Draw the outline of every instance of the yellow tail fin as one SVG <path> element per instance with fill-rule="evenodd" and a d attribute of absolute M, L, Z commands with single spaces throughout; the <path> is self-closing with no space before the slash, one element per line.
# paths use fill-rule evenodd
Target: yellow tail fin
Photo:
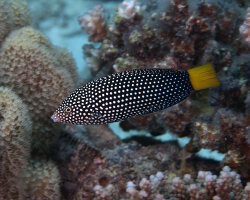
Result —
<path fill-rule="evenodd" d="M 213 68 L 212 64 L 205 64 L 205 65 L 197 67 L 187 70 L 187 71 L 189 74 L 190 81 L 194 90 L 200 90 L 212 87 L 216 87 L 220 85 L 219 79 L 217 77 L 215 73 L 214 66 Z"/>

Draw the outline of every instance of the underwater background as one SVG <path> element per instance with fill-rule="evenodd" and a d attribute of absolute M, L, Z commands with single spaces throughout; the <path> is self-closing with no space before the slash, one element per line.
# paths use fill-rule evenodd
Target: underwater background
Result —
<path fill-rule="evenodd" d="M 250 0 L 126 0 L 122 1 L 110 0 L 0 0 L 0 200 L 19 199 L 48 200 L 92 200 L 162 200 L 166 199 L 215 200 L 250 200 L 250 38 Z M 52 122 L 50 117 L 63 100 L 76 88 L 94 79 L 118 72 L 134 69 L 153 68 L 185 70 L 211 62 L 221 83 L 219 87 L 196 92 L 182 102 L 162 111 L 106 125 L 66 125 Z"/>

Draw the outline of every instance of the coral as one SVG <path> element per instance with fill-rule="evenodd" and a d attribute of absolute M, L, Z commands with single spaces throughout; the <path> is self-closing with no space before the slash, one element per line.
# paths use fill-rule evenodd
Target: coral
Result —
<path fill-rule="evenodd" d="M 114 63 L 113 68 L 116 72 L 120 72 L 125 71 L 129 69 L 135 69 L 140 67 L 138 66 L 143 66 L 143 64 L 138 63 L 136 59 L 133 57 L 125 56 L 127 57 L 120 57 L 116 59 Z"/>
<path fill-rule="evenodd" d="M 132 118 L 120 123 L 120 126 L 125 130 L 137 129 L 140 130 L 147 129 L 151 134 L 155 135 L 159 135 L 165 132 L 166 129 L 169 129 L 174 132 L 179 134 L 180 135 L 187 135 L 190 131 L 189 129 L 191 125 L 191 115 L 192 117 L 191 102 L 188 100 L 177 105 L 175 105 L 166 110 L 164 110 L 160 112 L 151 114 L 152 115 L 144 115 L 146 116 Z M 155 123 L 150 123 L 152 121 Z"/>
<path fill-rule="evenodd" d="M 245 40 L 249 45 L 250 43 L 250 7 L 248 7 L 246 15 L 246 18 L 243 24 L 241 25 L 239 30 L 242 35 L 245 39 Z"/>
<path fill-rule="evenodd" d="M 0 87 L 0 152 L 0 181 L 1 185 L 0 194 L 0 199 L 17 199 L 20 194 L 20 178 L 22 175 L 28 164 L 28 160 L 30 155 L 31 131 L 31 121 L 29 116 L 27 107 L 17 95 L 8 88 Z"/>
<path fill-rule="evenodd" d="M 100 45 L 90 44 L 84 48 L 85 55 L 93 76 L 100 76 L 131 69 L 146 68 L 159 68 L 183 70 L 208 62 L 212 62 L 222 83 L 219 88 L 192 94 L 189 99 L 164 111 L 123 121 L 119 125 L 125 130 L 145 130 L 151 134 L 132 137 L 123 142 L 116 137 L 108 126 L 67 127 L 62 129 L 52 125 L 49 118 L 54 110 L 75 86 L 77 75 L 72 57 L 66 50 L 54 46 L 38 31 L 30 27 L 21 28 L 31 22 L 25 5 L 16 0 L 1 0 L 0 5 L 0 25 L 1 29 L 0 70 L 0 89 L 0 184 L 0 199 L 137 199 L 154 199 L 158 200 L 171 199 L 245 199 L 250 199 L 249 168 L 250 163 L 249 104 L 249 46 L 240 38 L 239 27 L 244 20 L 243 11 L 247 4 L 244 0 L 226 2 L 222 0 L 197 1 L 175 0 L 150 0 L 140 3 L 135 0 L 125 0 L 117 9 L 112 21 L 108 26 L 102 7 L 97 7 L 78 19 L 89 36 L 89 41 L 100 42 Z M 188 136 L 192 139 L 186 148 L 181 149 L 176 141 L 164 143 L 152 138 L 167 131 L 168 130 L 180 136 Z M 208 148 L 225 153 L 224 162 L 219 162 L 198 158 L 195 153 L 202 148 Z M 60 6 L 66 3 L 62 0 L 57 6 L 47 8 L 50 17 L 65 16 Z M 36 152 L 45 150 L 48 157 L 54 161 L 49 161 Z M 37 17 L 42 18 L 46 10 L 41 9 Z M 228 167 L 220 168 L 224 165 L 229 165 L 234 171 Z M 242 26 L 246 31 L 247 21 Z"/>
<path fill-rule="evenodd" d="M 118 11 L 117 12 L 118 16 L 122 18 L 129 19 L 133 18 L 135 15 L 139 14 L 141 9 L 139 4 L 138 4 L 136 0 L 124 0 L 121 5 L 122 6 L 118 7 Z"/>
<path fill-rule="evenodd" d="M 68 71 L 72 78 L 74 83 L 74 85 L 76 85 L 78 81 L 78 75 L 76 69 L 76 65 L 72 55 L 72 53 L 68 52 L 66 49 L 62 48 L 56 47 L 55 51 L 57 55 L 56 56 L 59 62 L 57 66 L 62 66 L 60 67 L 64 68 Z"/>
<path fill-rule="evenodd" d="M 88 66 L 89 69 L 91 70 L 92 74 L 96 74 L 101 68 L 102 60 L 101 62 L 100 55 L 100 50 L 96 48 L 92 45 L 85 45 L 83 48 L 84 53 L 86 56 L 86 62 Z"/>
<path fill-rule="evenodd" d="M 249 180 L 249 161 L 250 149 L 247 131 L 249 120 L 249 65 L 249 48 L 240 37 L 239 29 L 241 21 L 244 21 L 244 14 L 247 3 L 217 1 L 212 0 L 203 2 L 182 0 L 158 1 L 151 0 L 140 5 L 135 1 L 124 1 L 117 10 L 110 25 L 105 38 L 99 47 L 94 48 L 98 55 L 98 74 L 104 75 L 126 70 L 145 68 L 162 68 L 180 70 L 185 70 L 210 62 L 215 66 L 215 70 L 222 83 L 219 88 L 193 93 L 187 100 L 163 111 L 144 116 L 132 118 L 119 123 L 125 131 L 133 129 L 138 130 L 145 130 L 153 135 L 158 135 L 164 133 L 168 130 L 180 136 L 189 136 L 191 139 L 187 149 L 194 154 L 202 148 L 208 148 L 222 152 L 227 154 L 223 164 L 238 170 L 244 180 Z M 90 60 L 95 61 L 97 56 L 88 52 L 84 55 Z M 240 29 L 247 31 L 247 21 L 245 21 Z"/>
<path fill-rule="evenodd" d="M 71 72 L 75 73 L 72 65 L 70 70 L 67 65 L 71 63 L 69 55 L 65 54 L 65 51 L 56 51 L 43 35 L 39 32 L 32 28 L 28 27 L 27 28 L 23 28 L 13 32 L 5 41 L 2 47 L 0 56 L 1 68 L 1 83 L 10 87 L 17 91 L 24 100 L 29 106 L 31 117 L 36 122 L 42 119 L 50 117 L 50 115 L 54 108 L 58 105 L 74 86 Z M 64 56 L 64 59 L 59 57 Z M 36 70 L 34 74 L 34 69 Z"/>
<path fill-rule="evenodd" d="M 149 200 L 158 199 L 156 200 L 175 199 L 195 200 L 204 199 L 226 199 L 224 200 L 234 199 L 238 200 L 243 199 L 249 199 L 249 182 L 244 189 L 238 174 L 227 167 L 224 167 L 219 176 L 213 174 L 209 171 L 199 171 L 197 176 L 198 177 L 194 179 L 189 173 L 184 175 L 183 179 L 174 175 L 174 178 L 170 173 L 168 178 L 168 176 L 161 172 L 157 172 L 156 175 L 151 175 L 149 179 L 143 177 L 139 182 L 135 183 L 132 181 L 128 181 L 126 185 L 126 193 L 120 196 L 120 198 L 132 200 L 142 199 Z M 113 199 L 118 195 L 119 191 L 119 186 L 114 184 L 109 184 L 104 187 L 100 185 L 96 185 L 93 189 L 95 192 L 95 196 L 97 200 L 102 199 Z"/>
<path fill-rule="evenodd" d="M 29 15 L 30 15 L 26 5 L 26 3 L 21 0 L 1 0 L 0 3 L 0 44 L 1 44 L 6 36 L 13 30 L 26 26 L 31 24 L 30 18 Z"/>
<path fill-rule="evenodd" d="M 134 143 L 130 144 L 120 144 L 119 140 L 114 136 L 109 128 L 102 125 L 102 128 L 94 126 L 89 126 L 85 132 L 80 130 L 76 131 L 71 130 L 71 134 L 64 140 L 68 141 L 73 140 L 69 138 L 72 134 L 81 135 L 81 139 L 71 146 L 75 149 L 69 158 L 62 156 L 60 161 L 58 161 L 60 172 L 62 176 L 62 185 L 64 197 L 67 199 L 94 199 L 96 192 L 92 189 L 97 185 L 99 186 L 95 189 L 102 190 L 105 194 L 110 188 L 109 184 L 119 185 L 119 189 L 114 192 L 116 198 L 112 199 L 119 199 L 118 196 L 122 195 L 126 189 L 126 183 L 129 179 L 136 180 L 156 172 L 156 169 L 160 170 L 165 168 L 174 169 L 177 163 L 169 161 L 173 158 L 177 156 L 178 146 L 174 144 L 168 144 L 156 145 L 153 147 L 142 147 L 139 145 Z M 56 148 L 64 148 L 65 144 L 61 142 L 56 145 Z M 170 153 L 165 156 L 160 152 L 164 150 Z M 158 181 L 152 178 L 152 181 L 156 182 Z"/>
<path fill-rule="evenodd" d="M 30 14 L 28 9 L 27 6 L 26 2 L 21 0 L 10 0 L 10 6 L 13 13 L 13 19 L 12 24 L 13 22 L 14 29 L 13 28 L 10 30 L 13 30 L 26 26 L 31 24 Z"/>
<path fill-rule="evenodd" d="M 66 197 L 70 199 L 74 197 L 77 199 L 91 199 L 93 193 L 92 189 L 98 181 L 98 176 L 96 176 L 96 171 L 101 170 L 100 167 L 104 161 L 102 155 L 97 150 L 86 144 L 78 140 L 74 145 L 75 149 L 69 160 L 64 160 L 67 162 L 65 164 L 61 163 L 59 170 L 62 175 L 62 183 L 63 193 Z"/>
<path fill-rule="evenodd" d="M 0 156 L 0 199 L 61 199 L 60 182 L 60 176 L 56 165 L 51 161 L 38 161 L 45 152 L 51 157 L 49 146 L 55 138 L 59 127 L 53 127 L 50 121 L 50 116 L 56 107 L 75 86 L 78 79 L 73 58 L 71 54 L 64 49 L 53 46 L 42 33 L 28 26 L 31 22 L 28 10 L 24 2 L 17 0 L 12 0 L 8 1 L 2 0 L 0 3 L 0 42 L 1 46 L 0 53 Z M 38 160 L 34 161 L 34 156 Z"/>
<path fill-rule="evenodd" d="M 94 187 L 95 195 L 97 197 L 93 198 L 96 200 L 109 199 L 114 199 L 118 198 L 113 194 L 115 194 L 114 191 L 114 186 L 111 184 L 110 184 L 105 187 L 100 186 L 102 185 L 97 185 Z"/>
<path fill-rule="evenodd" d="M 194 124 L 193 130 L 194 132 L 194 136 L 193 140 L 196 144 L 197 146 L 207 148 L 213 148 L 218 146 L 216 145 L 219 145 L 223 137 L 223 136 L 220 132 L 219 128 L 203 122 L 196 121 Z M 197 144 L 198 143 L 200 144 Z"/>
<path fill-rule="evenodd" d="M 104 18 L 103 12 L 103 8 L 99 5 L 97 5 L 93 10 L 85 14 L 84 14 L 78 18 L 78 21 L 82 29 L 86 31 L 90 36 L 89 35 L 89 40 L 95 42 L 102 42 L 106 35 L 106 24 Z"/>
<path fill-rule="evenodd" d="M 43 146 L 47 144 L 53 138 L 53 134 L 49 131 L 51 127 L 50 117 L 57 106 L 69 93 L 75 87 L 76 74 L 74 64 L 71 55 L 65 52 L 65 50 L 54 48 L 46 38 L 38 31 L 30 27 L 26 27 L 12 32 L 6 39 L 2 45 L 0 53 L 0 84 L 9 87 L 19 95 L 28 107 L 31 118 L 33 122 L 33 143 L 34 147 L 42 143 Z"/>
<path fill-rule="evenodd" d="M 56 165 L 51 161 L 37 161 L 31 160 L 23 176 L 23 198 L 25 199 L 38 200 L 36 199 L 53 200 L 59 200 L 61 199 L 60 188 L 60 176 Z"/>
<path fill-rule="evenodd" d="M 10 32 L 11 23 L 11 19 L 10 19 L 11 17 L 8 11 L 10 10 L 9 6 L 10 7 L 8 3 L 7 2 L 6 4 L 7 0 L 5 1 L 1 1 L 0 4 L 0 9 L 1 7 L 0 14 L 0 20 L 1 18 L 0 25 L 1 26 L 0 29 L 1 32 L 0 37 L 0 43 L 2 43 L 2 40 L 3 42 L 5 36 Z"/>
<path fill-rule="evenodd" d="M 161 187 L 163 187 L 162 183 L 166 178 L 162 172 L 157 172 L 156 175 L 151 175 L 149 179 L 143 178 L 139 183 L 139 189 L 141 190 L 137 190 L 136 185 L 132 182 L 131 181 L 127 182 L 126 192 L 128 197 L 128 199 L 151 199 L 164 200 L 163 195 L 159 194 L 158 191 L 161 185 Z"/>
<path fill-rule="evenodd" d="M 244 192 L 245 190 L 244 198 L 242 199 L 246 200 L 250 199 L 250 183 L 248 183 L 245 187 Z"/>

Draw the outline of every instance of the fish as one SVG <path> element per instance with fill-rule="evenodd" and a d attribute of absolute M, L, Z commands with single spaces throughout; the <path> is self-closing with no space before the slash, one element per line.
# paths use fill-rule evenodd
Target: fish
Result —
<path fill-rule="evenodd" d="M 178 71 L 170 69 L 159 69 L 155 68 L 149 69 L 136 69 L 112 74 L 92 81 L 78 88 L 69 95 L 55 111 L 51 118 L 55 122 L 59 122 L 72 124 L 85 125 L 107 124 L 109 123 L 121 121 L 131 117 L 144 115 L 166 109 L 167 108 L 179 103 L 185 99 L 194 91 L 219 86 L 220 82 L 211 63 L 206 65 L 195 67 L 185 71 Z"/>

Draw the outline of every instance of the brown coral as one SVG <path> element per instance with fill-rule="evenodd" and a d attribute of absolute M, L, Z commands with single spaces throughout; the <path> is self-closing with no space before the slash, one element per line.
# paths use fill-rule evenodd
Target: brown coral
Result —
<path fill-rule="evenodd" d="M 28 106 L 31 118 L 34 123 L 33 137 L 39 137 L 33 141 L 41 143 L 41 138 L 45 139 L 47 137 L 51 138 L 51 134 L 40 137 L 38 133 L 48 133 L 48 131 L 51 126 L 50 121 L 50 117 L 53 111 L 69 93 L 75 87 L 76 74 L 74 64 L 70 55 L 63 50 L 55 48 L 49 42 L 43 35 L 43 34 L 30 27 L 26 27 L 12 32 L 3 44 L 0 53 L 0 84 L 7 86 L 14 90 L 23 100 Z"/>
<path fill-rule="evenodd" d="M 22 0 L 1 0 L 0 3 L 0 44 L 2 43 L 4 39 L 11 31 L 31 24 L 30 18 L 29 15 L 30 15 L 26 5 Z"/>
<path fill-rule="evenodd" d="M 86 31 L 89 35 L 90 33 L 89 40 L 91 41 L 98 42 L 103 41 L 106 35 L 106 25 L 104 17 L 103 10 L 102 6 L 98 5 L 93 9 L 93 10 L 85 14 L 84 14 L 78 18 L 78 21 L 82 29 Z"/>
<path fill-rule="evenodd" d="M 15 28 L 15 29 L 20 28 L 27 25 L 31 24 L 31 20 L 29 10 L 28 10 L 26 2 L 22 0 L 9 0 L 11 9 L 13 13 L 13 24 Z M 12 30 L 14 30 L 13 28 Z"/>
<path fill-rule="evenodd" d="M 49 161 L 30 161 L 29 165 L 24 175 L 23 194 L 24 199 L 37 200 L 37 199 L 50 200 L 59 200 L 61 196 L 60 193 L 60 187 L 59 189 L 60 182 L 60 178 L 58 170 L 56 166 L 53 162 Z"/>
<path fill-rule="evenodd" d="M 1 187 L 0 192 L 0 199 L 15 199 L 19 196 L 20 188 L 19 182 L 20 178 L 28 163 L 28 159 L 30 155 L 31 122 L 27 108 L 19 97 L 13 92 L 9 89 L 0 86 L 0 148 L 0 183 Z"/>

